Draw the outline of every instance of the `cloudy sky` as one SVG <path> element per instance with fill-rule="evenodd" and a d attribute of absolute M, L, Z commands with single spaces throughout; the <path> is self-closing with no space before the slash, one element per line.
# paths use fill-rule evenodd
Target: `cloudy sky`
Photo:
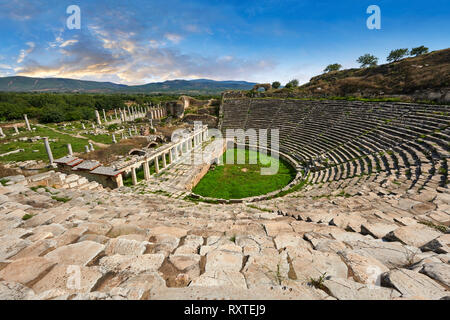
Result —
<path fill-rule="evenodd" d="M 176 79 L 191 79 L 206 78 L 218 80 L 244 80 L 257 82 L 288 81 L 296 77 L 302 84 L 321 72 L 326 65 L 337 62 L 348 68 L 357 66 L 356 57 L 366 53 L 372 53 L 379 57 L 382 64 L 391 49 L 424 45 L 433 50 L 448 48 L 450 41 L 450 0 L 383 0 L 324 1 L 314 0 L 258 0 L 254 1 L 216 0 L 189 1 L 167 0 L 160 1 L 142 0 L 100 0 L 0 0 L 0 76 L 20 75 L 38 77 L 57 77 L 116 82 L 126 84 L 138 84 Z M 381 9 L 381 30 L 369 30 L 366 26 L 367 6 L 377 4 Z M 66 8 L 76 4 L 81 10 L 81 29 L 68 30 Z"/>

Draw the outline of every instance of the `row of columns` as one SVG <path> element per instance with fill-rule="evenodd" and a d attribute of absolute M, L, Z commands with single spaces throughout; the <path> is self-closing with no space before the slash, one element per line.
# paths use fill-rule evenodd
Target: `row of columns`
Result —
<path fill-rule="evenodd" d="M 120 120 L 120 122 L 133 121 L 139 118 L 144 118 L 149 111 L 149 107 L 145 107 L 137 106 L 132 105 L 122 109 L 120 109 L 120 107 L 118 112 L 116 108 L 114 111 L 115 120 Z M 95 109 L 96 120 L 98 125 L 102 125 L 102 122 L 99 111 Z M 102 109 L 104 122 L 105 122 L 106 124 L 107 120 L 105 109 Z M 113 122 L 113 118 L 111 114 L 110 119 Z"/>
<path fill-rule="evenodd" d="M 208 139 L 208 131 L 206 127 L 201 130 L 195 130 L 194 134 L 184 140 L 179 142 L 170 148 L 161 153 L 154 157 L 149 159 L 146 158 L 142 163 L 143 168 L 144 172 L 144 179 L 149 181 L 151 174 L 150 168 L 149 164 L 153 161 L 155 166 L 155 173 L 159 173 L 163 169 L 167 168 L 167 166 L 173 163 L 178 161 L 181 157 L 190 152 L 204 141 Z M 140 165 L 138 166 L 134 166 L 131 168 L 132 182 L 134 186 L 138 183 L 137 179 L 136 170 Z M 160 168 L 159 157 L 162 157 L 162 168 Z M 168 156 L 168 164 L 167 161 L 166 156 Z"/>

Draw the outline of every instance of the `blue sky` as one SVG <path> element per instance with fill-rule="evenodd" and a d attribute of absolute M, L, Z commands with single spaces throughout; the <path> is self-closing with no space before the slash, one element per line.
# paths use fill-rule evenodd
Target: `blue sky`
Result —
<path fill-rule="evenodd" d="M 341 63 L 345 69 L 358 66 L 355 60 L 362 54 L 371 53 L 379 57 L 379 62 L 383 64 L 391 49 L 424 45 L 433 50 L 448 48 L 450 41 L 450 0 L 407 1 L 403 0 L 365 1 L 274 0 L 240 1 L 230 0 L 188 1 L 168 0 L 160 1 L 138 0 L 131 1 L 117 0 L 49 0 L 0 0 L 0 76 L 21 75 L 39 77 L 59 77 L 136 84 L 176 79 L 191 79 L 206 78 L 220 80 L 245 80 L 257 82 L 288 81 L 296 77 L 302 84 L 321 72 L 330 63 Z M 378 5 L 381 10 L 381 30 L 369 30 L 366 26 L 367 15 L 366 10 L 369 5 Z M 66 7 L 77 4 L 81 10 L 81 30 L 68 30 L 66 23 L 68 16 Z"/>

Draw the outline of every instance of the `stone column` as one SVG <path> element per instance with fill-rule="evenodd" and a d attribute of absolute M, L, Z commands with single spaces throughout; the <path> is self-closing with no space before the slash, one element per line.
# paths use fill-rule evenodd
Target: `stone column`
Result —
<path fill-rule="evenodd" d="M 96 118 L 98 126 L 99 125 L 101 125 L 101 121 L 99 112 L 97 111 L 99 110 L 95 110 Z"/>
<path fill-rule="evenodd" d="M 47 154 L 49 159 L 50 165 L 53 165 L 54 160 L 53 157 L 51 149 L 49 142 L 48 137 L 44 137 L 44 143 Z"/>
<path fill-rule="evenodd" d="M 70 143 L 68 144 L 67 145 L 68 151 L 68 155 L 71 156 L 73 155 L 72 147 Z"/>
<path fill-rule="evenodd" d="M 131 171 L 132 175 L 132 184 L 135 185 L 137 184 L 137 180 L 136 169 L 135 167 L 132 167 Z"/>
<path fill-rule="evenodd" d="M 112 141 L 114 144 L 118 142 L 117 141 L 115 135 L 116 134 L 112 134 Z"/>
<path fill-rule="evenodd" d="M 31 131 L 30 123 L 29 122 L 28 118 L 26 114 L 24 114 L 24 118 L 26 123 L 27 130 L 30 131 Z"/>
<path fill-rule="evenodd" d="M 117 109 L 114 109 L 116 121 L 118 118 Z"/>
<path fill-rule="evenodd" d="M 146 181 L 150 180 L 150 170 L 148 161 L 146 161 L 148 160 L 144 161 L 143 165 L 144 171 L 144 175 Z"/>
<path fill-rule="evenodd" d="M 85 152 L 88 153 L 90 152 L 89 147 L 88 145 L 85 145 Z"/>
<path fill-rule="evenodd" d="M 0 137 L 4 137 L 5 135 L 1 127 L 0 128 Z"/>
<path fill-rule="evenodd" d="M 131 138 L 132 134 L 131 128 L 128 128 L 129 134 Z"/>
<path fill-rule="evenodd" d="M 84 123 L 82 123 L 82 129 L 85 130 L 86 128 Z"/>
<path fill-rule="evenodd" d="M 166 168 L 167 166 L 166 158 L 166 154 L 164 153 L 163 152 L 162 158 L 162 162 L 163 168 Z"/>
<path fill-rule="evenodd" d="M 107 121 L 107 117 L 106 116 L 105 109 L 102 109 L 103 113 L 103 117 L 106 124 Z"/>
<path fill-rule="evenodd" d="M 94 147 L 92 143 L 89 143 L 90 151 L 94 151 Z"/>
<path fill-rule="evenodd" d="M 122 131 L 121 135 L 122 139 L 125 139 L 124 133 Z"/>
<path fill-rule="evenodd" d="M 169 152 L 169 164 L 172 164 L 173 162 L 173 149 L 170 149 Z"/>
<path fill-rule="evenodd" d="M 159 173 L 159 161 L 158 157 L 159 156 L 155 157 L 155 172 L 158 173 Z"/>
<path fill-rule="evenodd" d="M 16 134 L 19 134 L 19 131 L 16 125 L 14 125 L 14 129 Z"/>
<path fill-rule="evenodd" d="M 128 120 L 131 120 L 131 117 L 130 108 L 131 107 L 127 106 L 128 114 L 130 119 Z"/>

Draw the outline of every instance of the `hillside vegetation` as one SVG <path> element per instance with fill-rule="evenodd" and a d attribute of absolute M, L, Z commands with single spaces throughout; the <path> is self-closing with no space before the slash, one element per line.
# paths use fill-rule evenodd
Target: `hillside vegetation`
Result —
<path fill-rule="evenodd" d="M 284 88 L 272 89 L 267 92 L 252 92 L 248 95 L 265 97 L 269 96 L 280 97 L 311 98 L 352 97 L 382 98 L 391 97 L 397 97 L 403 100 L 432 101 L 450 103 L 450 49 L 444 49 L 382 65 L 363 68 L 355 68 L 338 71 L 331 71 L 311 78 L 309 83 L 299 86 L 288 83 Z"/>

